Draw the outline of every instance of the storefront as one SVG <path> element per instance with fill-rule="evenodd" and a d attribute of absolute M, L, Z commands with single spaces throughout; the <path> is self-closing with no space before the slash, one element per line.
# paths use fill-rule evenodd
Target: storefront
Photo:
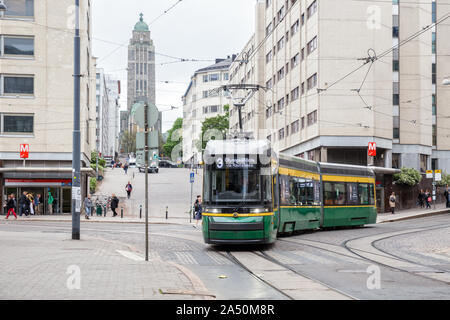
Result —
<path fill-rule="evenodd" d="M 36 210 L 36 214 L 46 215 L 53 214 L 71 214 L 71 179 L 5 179 L 4 183 L 4 196 L 6 197 L 11 194 L 15 194 L 17 202 L 23 192 L 31 193 L 35 199 L 39 194 L 41 197 L 41 206 Z M 49 198 L 54 200 L 49 204 Z"/>

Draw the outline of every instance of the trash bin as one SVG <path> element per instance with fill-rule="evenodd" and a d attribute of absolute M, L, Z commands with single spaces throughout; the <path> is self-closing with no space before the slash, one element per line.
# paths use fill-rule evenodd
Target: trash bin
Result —
<path fill-rule="evenodd" d="M 99 204 L 97 204 L 96 208 L 96 212 L 97 216 L 102 216 L 102 206 Z"/>

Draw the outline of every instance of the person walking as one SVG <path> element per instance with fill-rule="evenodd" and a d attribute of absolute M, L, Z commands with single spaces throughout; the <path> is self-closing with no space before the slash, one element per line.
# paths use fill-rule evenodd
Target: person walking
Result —
<path fill-rule="evenodd" d="M 6 219 L 8 219 L 10 214 L 12 213 L 17 221 L 17 215 L 15 211 L 16 205 L 15 195 L 13 194 L 12 194 L 8 197 L 7 206 L 6 204 L 7 210 L 7 214 Z"/>
<path fill-rule="evenodd" d="M 127 193 L 127 198 L 130 199 L 130 196 L 133 188 L 129 180 L 127 185 L 126 185 L 125 189 Z"/>
<path fill-rule="evenodd" d="M 27 196 L 27 193 L 28 192 L 24 191 L 19 199 L 19 214 L 22 218 L 22 216 L 24 213 L 27 217 L 29 213 L 29 200 Z"/>
<path fill-rule="evenodd" d="M 126 175 L 127 175 L 128 167 L 129 169 L 128 163 L 126 163 L 123 168 Z"/>
<path fill-rule="evenodd" d="M 35 213 L 36 215 L 40 215 L 40 193 L 39 195 L 38 193 L 34 199 L 34 203 Z"/>
<path fill-rule="evenodd" d="M 447 184 L 444 192 L 444 194 L 446 202 L 446 208 L 450 208 L 450 190 L 448 185 Z"/>
<path fill-rule="evenodd" d="M 427 209 L 431 209 L 431 204 L 430 204 L 432 200 L 430 191 L 428 190 L 426 190 L 425 195 L 426 210 Z"/>
<path fill-rule="evenodd" d="M 91 195 L 89 195 L 85 198 L 84 202 L 85 212 L 85 217 L 88 221 L 89 219 L 89 215 L 92 215 L 92 209 L 93 205 L 91 199 Z"/>
<path fill-rule="evenodd" d="M 198 196 L 197 197 L 197 201 L 196 199 L 197 207 L 195 217 L 196 223 L 195 227 L 199 226 L 198 225 L 198 222 L 202 220 L 202 199 L 200 195 Z M 201 223 L 202 225 L 202 222 Z"/>
<path fill-rule="evenodd" d="M 28 192 L 27 197 L 29 201 L 29 210 L 31 215 L 35 215 L 34 204 L 34 198 L 32 194 L 33 193 L 29 193 Z"/>
<path fill-rule="evenodd" d="M 423 210 L 424 204 L 424 193 L 422 188 L 419 192 L 417 205 L 421 207 Z"/>
<path fill-rule="evenodd" d="M 48 206 L 49 214 L 52 215 L 53 215 L 53 208 L 54 198 L 51 193 L 52 192 L 48 191 Z"/>
<path fill-rule="evenodd" d="M 113 195 L 112 193 L 111 205 L 111 209 L 113 213 L 113 217 L 116 217 L 118 214 L 116 212 L 117 207 L 118 209 L 119 200 L 114 193 Z"/>
<path fill-rule="evenodd" d="M 391 209 L 391 213 L 394 214 L 395 214 L 396 200 L 395 192 L 392 192 L 392 193 L 389 199 L 389 204 Z"/>

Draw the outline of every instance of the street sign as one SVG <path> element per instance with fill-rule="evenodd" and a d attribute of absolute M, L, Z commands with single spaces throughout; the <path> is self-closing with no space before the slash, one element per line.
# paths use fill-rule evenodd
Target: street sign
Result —
<path fill-rule="evenodd" d="M 140 102 L 133 105 L 131 113 L 134 119 L 136 124 L 141 128 L 145 128 L 145 110 L 144 103 Z M 149 104 L 148 109 L 148 122 L 149 128 L 153 127 L 157 122 L 159 118 L 159 112 L 156 106 L 152 104 Z"/>
<path fill-rule="evenodd" d="M 28 159 L 29 157 L 29 144 L 21 144 L 20 147 L 20 158 L 23 159 Z"/>
<path fill-rule="evenodd" d="M 193 184 L 195 180 L 195 174 L 196 173 L 192 172 L 190 174 L 190 183 Z"/>
<path fill-rule="evenodd" d="M 433 171 L 431 170 L 427 170 L 426 173 L 426 178 L 433 178 Z"/>
<path fill-rule="evenodd" d="M 369 142 L 368 149 L 368 156 L 372 156 L 375 157 L 376 155 L 376 142 Z"/>
<path fill-rule="evenodd" d="M 435 170 L 435 181 L 442 181 L 442 171 L 440 170 Z"/>

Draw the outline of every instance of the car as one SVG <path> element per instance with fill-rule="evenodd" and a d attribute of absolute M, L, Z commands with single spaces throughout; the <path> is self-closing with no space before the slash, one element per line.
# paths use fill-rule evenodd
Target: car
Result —
<path fill-rule="evenodd" d="M 148 167 L 148 172 L 151 173 L 159 173 L 159 167 L 156 165 L 157 164 L 152 162 Z M 139 165 L 138 169 L 139 171 L 140 172 L 145 173 L 145 164 L 143 165 Z"/>
<path fill-rule="evenodd" d="M 161 160 L 159 163 L 159 167 L 168 168 L 178 168 L 178 165 L 175 163 L 169 160 Z"/>

